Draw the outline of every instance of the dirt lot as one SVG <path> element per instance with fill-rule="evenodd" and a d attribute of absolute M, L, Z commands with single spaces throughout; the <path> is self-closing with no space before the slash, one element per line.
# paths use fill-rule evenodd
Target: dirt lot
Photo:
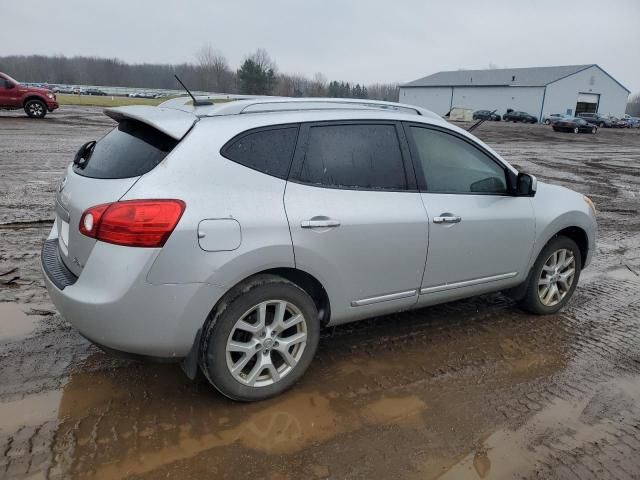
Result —
<path fill-rule="evenodd" d="M 604 130 L 595 135 L 554 134 L 549 127 L 487 122 L 475 132 L 514 163 L 545 181 L 566 185 L 590 196 L 599 208 L 598 252 L 566 310 L 557 316 L 536 317 L 523 313 L 506 297 L 496 294 L 414 312 L 383 317 L 325 331 L 314 364 L 298 386 L 281 397 L 257 404 L 236 404 L 223 398 L 202 381 L 189 382 L 176 365 L 148 365 L 113 359 L 88 343 L 58 315 L 49 301 L 39 271 L 39 249 L 51 225 L 54 190 L 78 145 L 105 132 L 112 123 L 94 107 L 65 107 L 42 121 L 31 121 L 18 112 L 0 114 L 0 444 L 0 478 L 182 478 L 410 478 L 640 478 L 640 131 Z"/>

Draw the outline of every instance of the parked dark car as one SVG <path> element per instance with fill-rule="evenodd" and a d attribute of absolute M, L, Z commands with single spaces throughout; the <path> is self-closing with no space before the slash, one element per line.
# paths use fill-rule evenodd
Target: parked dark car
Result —
<path fill-rule="evenodd" d="M 106 96 L 106 94 L 105 92 L 95 88 L 88 88 L 82 92 L 86 95 L 99 96 Z"/>
<path fill-rule="evenodd" d="M 520 122 L 527 123 L 538 123 L 538 118 L 532 115 L 525 112 L 519 111 L 508 111 L 501 117 L 506 121 Z"/>
<path fill-rule="evenodd" d="M 554 122 L 552 125 L 553 130 L 557 132 L 563 132 L 584 133 L 590 133 L 595 134 L 598 127 L 594 125 L 589 123 L 585 120 L 581 118 L 571 117 L 566 117 Z"/>
<path fill-rule="evenodd" d="M 596 113 L 581 113 L 576 116 L 579 118 L 581 118 L 591 124 L 596 125 L 601 128 L 605 127 L 610 128 L 613 126 L 612 122 L 610 118 L 600 114 Z"/>
<path fill-rule="evenodd" d="M 473 119 L 476 120 L 484 120 L 499 121 L 503 118 L 498 114 L 489 110 L 478 110 L 473 113 Z"/>
<path fill-rule="evenodd" d="M 619 119 L 615 117 L 610 117 L 610 120 L 612 124 L 612 128 L 631 128 L 631 123 L 626 119 Z"/>
<path fill-rule="evenodd" d="M 565 114 L 553 113 L 555 114 L 550 114 L 543 117 L 543 123 L 546 125 L 550 125 L 564 118 L 570 117 L 572 117 Z"/>

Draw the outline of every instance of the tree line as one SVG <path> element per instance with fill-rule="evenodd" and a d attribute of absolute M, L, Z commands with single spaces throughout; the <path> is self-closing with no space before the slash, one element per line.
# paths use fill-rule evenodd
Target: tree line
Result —
<path fill-rule="evenodd" d="M 311 78 L 298 74 L 280 73 L 275 62 L 263 48 L 245 57 L 238 69 L 232 68 L 224 55 L 210 45 L 205 45 L 196 52 L 195 62 L 176 64 L 130 64 L 115 58 L 28 55 L 16 55 L 0 57 L 0 70 L 21 81 L 39 83 L 133 87 L 156 89 L 174 89 L 179 88 L 173 76 L 177 74 L 190 89 L 200 91 L 261 95 L 356 98 L 398 101 L 398 83 L 355 84 L 338 80 L 329 81 L 322 73 L 317 73 Z"/>

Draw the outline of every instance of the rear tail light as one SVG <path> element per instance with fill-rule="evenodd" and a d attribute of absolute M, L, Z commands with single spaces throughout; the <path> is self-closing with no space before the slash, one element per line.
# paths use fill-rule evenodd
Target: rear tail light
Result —
<path fill-rule="evenodd" d="M 86 210 L 81 217 L 79 227 L 80 233 L 104 242 L 126 246 L 155 248 L 163 246 L 173 231 L 187 206 L 182 200 L 162 200 L 133 200 L 97 205 Z"/>

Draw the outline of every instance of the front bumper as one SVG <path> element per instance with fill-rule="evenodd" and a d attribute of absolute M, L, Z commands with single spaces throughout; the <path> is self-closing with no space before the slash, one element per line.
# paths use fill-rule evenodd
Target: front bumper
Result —
<path fill-rule="evenodd" d="M 56 101 L 50 101 L 50 100 L 46 102 L 48 111 L 51 112 L 59 108 L 59 103 Z"/>
<path fill-rule="evenodd" d="M 202 327 L 213 306 L 225 292 L 220 288 L 200 283 L 152 285 L 146 281 L 146 276 L 159 250 L 117 246 L 98 241 L 76 282 L 63 286 L 52 273 L 51 259 L 44 255 L 42 264 L 44 280 L 51 299 L 63 317 L 89 339 L 107 348 L 138 355 L 160 358 L 181 358 L 188 354 L 198 330 Z M 52 239 L 57 244 L 55 225 L 46 245 L 51 249 Z"/>

